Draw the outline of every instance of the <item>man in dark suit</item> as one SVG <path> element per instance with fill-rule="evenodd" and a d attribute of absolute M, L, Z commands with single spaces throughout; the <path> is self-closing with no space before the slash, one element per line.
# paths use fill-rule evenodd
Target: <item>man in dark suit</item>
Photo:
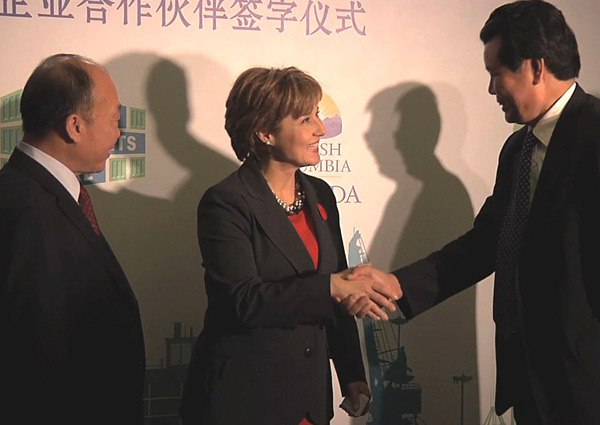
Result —
<path fill-rule="evenodd" d="M 400 302 L 408 318 L 419 314 L 495 272 L 494 315 L 496 326 L 497 375 L 496 410 L 499 415 L 512 406 L 518 424 L 577 425 L 600 423 L 600 233 L 600 101 L 584 92 L 575 81 L 581 67 L 576 38 L 558 9 L 544 1 L 518 1 L 500 7 L 493 11 L 480 33 L 484 48 L 484 63 L 490 75 L 489 92 L 500 104 L 508 122 L 523 124 L 523 128 L 509 137 L 501 151 L 494 190 L 486 200 L 471 230 L 427 257 L 387 275 L 367 266 L 356 271 L 354 276 L 369 275 L 384 280 L 398 280 L 405 296 Z M 345 302 L 352 313 L 363 315 L 360 303 Z"/>
<path fill-rule="evenodd" d="M 78 174 L 101 171 L 119 135 L 120 106 L 117 91 L 106 70 L 89 60 L 75 55 L 59 54 L 45 59 L 32 73 L 22 93 L 21 108 L 24 136 L 0 174 L 0 337 L 3 342 L 0 359 L 4 371 L 0 379 L 5 391 L 0 400 L 0 414 L 7 423 L 24 424 L 58 423 L 63 424 L 117 424 L 130 425 L 143 423 L 142 395 L 145 364 L 143 337 L 137 301 L 124 274 L 95 221 L 87 192 L 79 183 Z M 80 198 L 88 214 L 78 204 Z"/>

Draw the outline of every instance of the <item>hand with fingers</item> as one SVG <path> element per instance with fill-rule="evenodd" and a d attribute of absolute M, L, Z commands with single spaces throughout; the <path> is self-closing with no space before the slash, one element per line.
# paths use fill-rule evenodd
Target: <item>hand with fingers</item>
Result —
<path fill-rule="evenodd" d="M 354 268 L 332 275 L 330 281 L 331 295 L 337 302 L 341 302 L 348 311 L 360 318 L 368 316 L 376 320 L 388 320 L 389 318 L 384 309 L 391 311 L 396 311 L 396 306 L 395 301 L 401 297 L 402 293 L 398 281 L 392 276 L 393 279 L 386 278 L 384 273 L 369 265 Z M 368 269 L 370 270 L 357 271 L 357 269 Z"/>
<path fill-rule="evenodd" d="M 366 279 L 374 283 L 373 288 L 381 295 L 387 297 L 385 304 L 371 298 L 366 294 L 361 295 L 354 293 L 345 298 L 341 302 L 342 306 L 351 314 L 361 319 L 368 316 L 377 319 L 377 318 L 385 320 L 389 318 L 382 307 L 387 308 L 391 311 L 396 311 L 396 306 L 395 301 L 399 300 L 403 295 L 400 283 L 394 275 L 377 269 L 370 264 L 366 264 L 350 269 L 343 273 L 344 278 L 351 282 L 362 281 Z M 392 308 L 388 307 L 391 302 Z"/>

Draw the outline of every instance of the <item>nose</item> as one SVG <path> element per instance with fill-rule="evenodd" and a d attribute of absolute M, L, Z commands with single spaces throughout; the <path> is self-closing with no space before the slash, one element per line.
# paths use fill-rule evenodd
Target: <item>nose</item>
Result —
<path fill-rule="evenodd" d="M 122 134 L 122 133 L 121 129 L 117 127 L 116 131 L 115 132 L 115 144 L 117 144 L 118 143 L 120 138 Z"/>
<path fill-rule="evenodd" d="M 496 93 L 495 86 L 495 82 L 493 77 L 490 77 L 490 79 L 488 87 L 488 93 L 491 95 L 495 95 Z"/>
<path fill-rule="evenodd" d="M 324 136 L 326 133 L 326 129 L 320 117 L 317 117 L 317 127 L 314 134 L 320 137 Z"/>

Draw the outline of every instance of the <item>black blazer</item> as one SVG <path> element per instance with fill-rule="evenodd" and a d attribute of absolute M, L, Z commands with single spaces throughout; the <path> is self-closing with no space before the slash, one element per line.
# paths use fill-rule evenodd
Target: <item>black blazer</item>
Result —
<path fill-rule="evenodd" d="M 306 414 L 317 424 L 328 423 L 333 414 L 329 357 L 333 358 L 342 390 L 350 381 L 366 381 L 355 320 L 340 310 L 330 299 L 329 274 L 347 268 L 335 199 L 329 186 L 322 180 L 297 172 L 297 176 L 306 192 L 305 207 L 314 222 L 319 245 L 319 269 L 315 270 L 313 262 L 301 239 L 272 194 L 255 161 L 249 158 L 237 171 L 205 193 L 198 206 L 198 237 L 204 263 L 208 306 L 203 330 L 197 341 L 182 405 L 183 424 L 234 425 L 238 424 L 297 425 Z M 317 208 L 319 202 L 327 212 L 326 221 Z"/>
<path fill-rule="evenodd" d="M 600 111 L 600 101 L 578 87 L 560 117 L 551 139 L 532 203 L 524 238 L 519 266 L 518 296 L 521 307 L 520 328 L 524 340 L 528 374 L 535 399 L 545 424 L 600 424 Z M 524 127 L 509 137 L 500 154 L 495 186 L 476 218 L 473 229 L 426 258 L 394 272 L 403 286 L 405 294 L 405 312 L 411 316 L 418 314 L 458 292 L 474 284 L 494 272 L 499 229 L 509 203 L 516 160 L 526 132 Z M 498 335 L 496 339 L 497 363 L 496 410 L 502 412 L 513 404 L 511 347 Z"/>
<path fill-rule="evenodd" d="M 143 423 L 142 398 L 145 363 L 143 338 L 137 302 L 125 276 L 104 238 L 97 237 L 77 203 L 62 185 L 42 166 L 16 148 L 5 167 L 0 170 L 0 338 L 3 342 L 0 359 L 3 370 L 0 380 L 5 391 L 0 400 L 0 416 L 9 423 L 27 424 L 56 423 L 71 425 L 90 424 L 118 424 L 127 425 Z"/>

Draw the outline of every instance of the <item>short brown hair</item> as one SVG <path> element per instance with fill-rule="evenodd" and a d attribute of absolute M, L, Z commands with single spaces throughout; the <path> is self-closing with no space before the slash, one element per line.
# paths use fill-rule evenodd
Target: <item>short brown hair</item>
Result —
<path fill-rule="evenodd" d="M 295 118 L 309 113 L 316 103 L 320 101 L 322 94 L 321 86 L 313 77 L 294 67 L 289 67 L 280 69 L 255 67 L 244 71 L 235 81 L 226 102 L 225 128 L 230 137 L 232 146 L 238 159 L 242 161 L 252 155 L 261 162 L 269 157 L 268 147 L 258 139 L 257 131 L 272 133 L 278 132 L 281 120 L 289 115 Z"/>

